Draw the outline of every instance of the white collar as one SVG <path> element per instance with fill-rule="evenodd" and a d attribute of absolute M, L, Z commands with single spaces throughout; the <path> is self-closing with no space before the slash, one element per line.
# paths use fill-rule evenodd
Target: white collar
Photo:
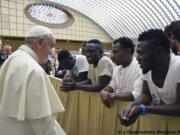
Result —
<path fill-rule="evenodd" d="M 39 62 L 39 59 L 37 55 L 31 48 L 26 45 L 22 45 L 19 49 L 26 52 L 27 53 L 34 59 L 38 62 Z"/>

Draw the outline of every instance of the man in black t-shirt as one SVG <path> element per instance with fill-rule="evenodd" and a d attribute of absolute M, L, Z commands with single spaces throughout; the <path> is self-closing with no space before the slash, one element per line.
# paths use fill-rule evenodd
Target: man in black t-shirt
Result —
<path fill-rule="evenodd" d="M 4 53 L 0 52 L 0 66 L 3 64 L 6 59 L 6 55 Z"/>
<path fill-rule="evenodd" d="M 11 46 L 7 45 L 6 44 L 3 48 L 3 50 L 4 51 L 0 52 L 0 68 L 1 66 L 4 62 L 9 56 L 10 54 L 11 56 L 12 51 L 11 50 Z"/>

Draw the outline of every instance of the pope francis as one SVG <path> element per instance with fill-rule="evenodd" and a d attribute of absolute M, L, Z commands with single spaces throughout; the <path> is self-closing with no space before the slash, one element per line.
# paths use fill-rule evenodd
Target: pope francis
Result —
<path fill-rule="evenodd" d="M 0 70 L 0 135 L 65 135 L 65 133 L 53 116 L 53 112 L 54 113 L 65 111 L 64 110 L 63 106 L 54 89 L 48 77 L 44 71 L 38 63 L 39 63 L 47 59 L 48 54 L 51 49 L 55 44 L 55 40 L 50 29 L 46 27 L 40 26 L 33 26 L 26 36 L 26 44 L 22 46 L 9 57 L 2 66 Z"/>

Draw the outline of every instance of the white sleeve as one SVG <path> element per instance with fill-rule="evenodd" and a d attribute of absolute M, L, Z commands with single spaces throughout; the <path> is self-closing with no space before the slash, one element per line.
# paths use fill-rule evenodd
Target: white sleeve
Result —
<path fill-rule="evenodd" d="M 176 62 L 175 66 L 174 64 L 172 68 L 174 69 L 174 76 L 178 77 L 177 78 L 177 83 L 180 83 L 180 69 L 179 71 L 180 67 L 180 63 L 179 58 L 180 57 L 176 56 L 178 58 L 178 62 Z M 172 76 L 172 78 L 176 78 L 174 77 Z"/>
<path fill-rule="evenodd" d="M 117 90 L 117 85 L 118 85 L 116 80 L 117 72 L 117 68 L 115 68 L 113 72 L 113 73 L 109 86 L 111 86 L 115 92 L 116 88 Z"/>
<path fill-rule="evenodd" d="M 142 88 L 143 80 L 144 80 L 142 72 L 140 68 L 137 68 L 137 72 L 136 70 L 135 74 L 134 78 L 135 76 L 134 80 L 132 94 L 135 100 L 140 94 L 141 96 Z"/>
<path fill-rule="evenodd" d="M 89 64 L 86 57 L 84 56 L 79 56 L 81 57 L 77 57 L 75 65 L 78 67 L 78 71 L 79 73 L 88 71 L 89 67 Z"/>
<path fill-rule="evenodd" d="M 36 135 L 66 135 L 66 134 L 57 122 L 53 116 L 48 116 L 43 118 L 37 119 L 29 119 L 29 121 Z"/>
<path fill-rule="evenodd" d="M 132 96 L 133 94 L 134 99 L 136 99 L 140 94 L 141 96 L 142 88 L 143 79 L 144 78 L 140 77 L 136 80 L 135 81 L 133 87 Z"/>

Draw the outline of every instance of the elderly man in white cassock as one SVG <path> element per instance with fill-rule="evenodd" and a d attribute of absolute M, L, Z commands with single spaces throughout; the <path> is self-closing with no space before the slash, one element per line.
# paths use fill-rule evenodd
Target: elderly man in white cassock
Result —
<path fill-rule="evenodd" d="M 44 71 L 39 64 L 39 62 L 43 61 L 47 58 L 48 54 L 51 49 L 55 44 L 55 40 L 50 29 L 46 27 L 40 26 L 34 26 L 29 32 L 26 38 L 26 44 L 21 46 L 18 50 L 14 52 L 2 66 L 0 72 L 0 135 L 65 135 L 65 133 L 53 116 L 53 112 L 54 113 L 65 111 L 64 110 L 63 106 L 54 89 L 48 77 Z"/>

